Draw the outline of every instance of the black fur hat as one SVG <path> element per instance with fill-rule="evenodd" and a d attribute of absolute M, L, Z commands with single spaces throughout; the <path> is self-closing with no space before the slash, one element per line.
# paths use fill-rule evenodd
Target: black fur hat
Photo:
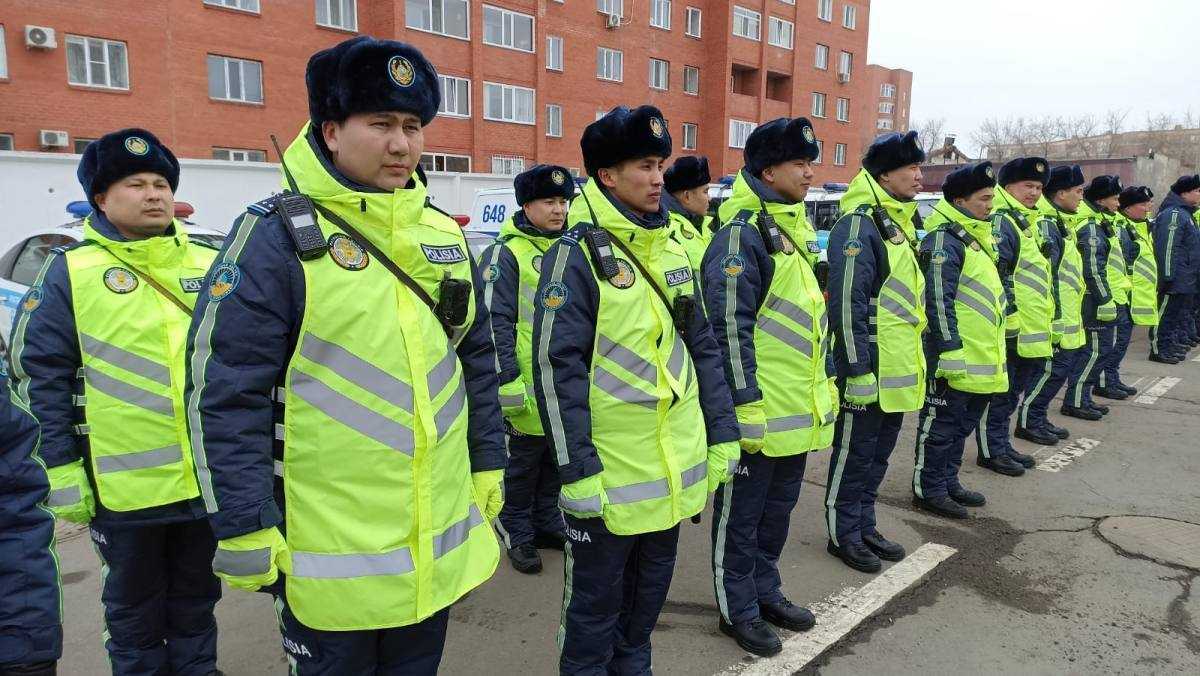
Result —
<path fill-rule="evenodd" d="M 869 146 L 862 161 L 862 166 L 871 175 L 877 177 L 892 170 L 911 165 L 923 163 L 926 158 L 924 151 L 917 145 L 917 131 L 910 131 L 906 133 L 892 132 L 878 136 Z"/>
<path fill-rule="evenodd" d="M 1178 178 L 1171 186 L 1171 191 L 1177 194 L 1181 194 L 1185 192 L 1189 192 L 1200 188 L 1200 175 L 1186 175 Z"/>
<path fill-rule="evenodd" d="M 95 195 L 103 192 L 114 183 L 130 175 L 145 172 L 158 174 L 166 178 L 173 192 L 178 188 L 180 165 L 173 153 L 150 132 L 139 128 L 128 128 L 109 133 L 86 146 L 77 169 L 77 177 L 89 202 L 96 209 Z"/>
<path fill-rule="evenodd" d="M 1093 202 L 1113 196 L 1121 194 L 1123 187 L 1118 176 L 1110 175 L 1101 175 L 1094 177 L 1084 192 L 1084 197 Z"/>
<path fill-rule="evenodd" d="M 756 177 L 761 177 L 763 170 L 774 165 L 798 159 L 816 160 L 820 151 L 811 122 L 802 116 L 794 119 L 778 118 L 760 125 L 753 130 L 747 139 L 744 150 L 744 161 L 746 169 Z"/>
<path fill-rule="evenodd" d="M 574 197 L 575 189 L 575 184 L 569 171 L 561 166 L 545 164 L 538 164 L 516 176 L 514 180 L 515 199 L 518 205 L 522 206 L 531 201 L 537 199 L 556 197 L 562 197 L 569 201 Z"/>
<path fill-rule="evenodd" d="M 1046 159 L 1041 157 L 1022 157 L 1013 159 L 1001 166 L 998 172 L 998 183 L 1003 186 L 1026 180 L 1039 182 L 1045 187 L 1050 176 L 1049 165 Z"/>
<path fill-rule="evenodd" d="M 394 111 L 411 112 L 419 117 L 425 126 L 436 116 L 440 103 L 440 91 L 437 73 L 431 64 L 415 47 L 398 41 L 380 40 L 363 34 L 316 53 L 309 59 L 305 76 L 308 91 L 310 119 L 317 126 L 326 121 L 341 122 L 353 114 Z"/>
<path fill-rule="evenodd" d="M 1119 196 L 1119 205 L 1121 209 L 1151 201 L 1154 196 L 1153 192 L 1146 186 L 1131 186 L 1122 190 Z"/>
<path fill-rule="evenodd" d="M 1056 192 L 1073 188 L 1085 184 L 1085 179 L 1081 167 L 1077 165 L 1059 165 L 1051 168 L 1048 180 L 1044 187 L 1043 192 L 1047 195 L 1051 195 Z"/>
<path fill-rule="evenodd" d="M 664 174 L 664 186 L 667 192 L 672 193 L 708 185 L 711 181 L 711 177 L 707 158 L 703 156 L 696 156 L 687 155 L 677 158 L 673 164 Z"/>
<path fill-rule="evenodd" d="M 589 176 L 595 176 L 599 169 L 614 166 L 625 160 L 654 156 L 666 159 L 672 154 L 672 141 L 667 125 L 659 109 L 648 104 L 631 110 L 624 106 L 618 106 L 586 127 L 580 142 L 585 168 Z"/>
<path fill-rule="evenodd" d="M 977 191 L 996 186 L 996 178 L 992 163 L 989 160 L 961 168 L 949 173 L 942 184 L 942 191 L 946 200 L 951 202 L 955 199 L 968 197 Z"/>

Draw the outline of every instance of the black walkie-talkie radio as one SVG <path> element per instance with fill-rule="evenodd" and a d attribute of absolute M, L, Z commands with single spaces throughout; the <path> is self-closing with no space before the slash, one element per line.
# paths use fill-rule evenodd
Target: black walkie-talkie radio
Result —
<path fill-rule="evenodd" d="M 466 280 L 450 278 L 448 270 L 439 285 L 439 296 L 434 313 L 444 325 L 450 327 L 460 327 L 465 323 L 469 308 L 471 289 L 471 284 Z"/>
<path fill-rule="evenodd" d="M 778 226 L 772 216 L 764 210 L 759 212 L 757 222 L 761 237 L 769 255 L 779 252 L 783 250 L 783 240 Z"/>
<path fill-rule="evenodd" d="M 606 280 L 614 278 L 619 274 L 619 270 L 609 233 L 602 228 L 593 225 L 584 229 L 584 239 L 592 258 L 600 273 Z"/>
<path fill-rule="evenodd" d="M 302 260 L 311 260 L 326 255 L 328 245 L 316 220 L 315 209 L 307 196 L 294 193 L 285 193 L 276 200 L 276 211 L 281 217 L 294 244 L 298 257 Z"/>

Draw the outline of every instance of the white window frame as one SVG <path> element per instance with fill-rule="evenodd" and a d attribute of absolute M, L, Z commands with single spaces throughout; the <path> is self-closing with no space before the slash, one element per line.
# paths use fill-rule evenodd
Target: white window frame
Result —
<path fill-rule="evenodd" d="M 5 26 L 4 24 L 0 24 L 0 79 L 8 79 L 8 66 L 6 49 Z"/>
<path fill-rule="evenodd" d="M 879 102 L 878 112 L 881 114 L 886 114 L 890 115 L 894 113 L 895 106 L 895 102 Z"/>
<path fill-rule="evenodd" d="M 732 24 L 732 35 L 756 41 L 761 41 L 761 13 L 753 10 L 736 5 L 732 8 L 733 15 Z M 739 23 L 745 24 L 747 30 L 753 25 L 753 35 L 739 32 Z"/>
<path fill-rule="evenodd" d="M 881 83 L 880 96 L 883 98 L 894 98 L 896 94 L 896 85 L 889 83 Z"/>
<path fill-rule="evenodd" d="M 451 159 L 465 159 L 467 162 L 467 168 L 466 172 L 456 172 L 459 173 L 471 173 L 472 158 L 468 155 L 461 155 L 450 153 L 427 152 L 422 155 L 421 161 L 428 157 L 433 165 L 433 168 L 426 168 L 426 171 L 447 172 L 446 165 L 446 160 Z M 437 161 L 442 159 L 442 169 L 437 169 Z"/>
<path fill-rule="evenodd" d="M 599 12 L 620 17 L 624 17 L 623 6 L 623 0 L 596 0 L 597 10 Z"/>
<path fill-rule="evenodd" d="M 203 0 L 204 4 L 216 7 L 256 14 L 260 14 L 260 0 Z"/>
<path fill-rule="evenodd" d="M 846 4 L 843 8 L 843 17 L 842 26 L 847 29 L 854 30 L 856 29 L 856 23 L 857 7 L 851 4 Z"/>
<path fill-rule="evenodd" d="M 778 17 L 769 16 L 768 43 L 774 46 L 786 49 L 793 49 L 795 28 L 794 23 Z"/>
<path fill-rule="evenodd" d="M 847 147 L 845 143 L 836 143 L 835 146 L 834 165 L 839 166 L 844 166 L 846 163 L 846 157 Z"/>
<path fill-rule="evenodd" d="M 560 36 L 547 35 L 547 44 L 546 69 L 563 73 L 564 67 L 564 38 Z"/>
<path fill-rule="evenodd" d="M 529 125 L 536 125 L 536 93 L 535 89 L 514 85 L 484 81 L 484 119 L 490 121 Z M 491 97 L 488 90 L 492 87 L 501 87 L 501 107 L 500 116 L 492 115 L 488 113 L 488 102 Z M 517 117 L 518 104 L 517 95 L 528 91 L 530 99 L 529 109 L 530 113 L 529 119 L 521 119 Z M 512 115 L 504 116 L 504 100 L 506 92 L 511 98 L 510 102 Z"/>
<path fill-rule="evenodd" d="M 467 41 L 471 40 L 470 21 L 471 17 L 470 6 L 470 0 L 441 0 L 441 16 L 442 30 L 434 30 L 433 25 L 433 0 L 405 0 L 405 24 L 406 28 L 428 33 Z M 463 35 L 446 31 L 446 18 L 447 14 L 446 7 L 446 2 L 463 2 L 465 22 L 463 28 Z M 409 2 L 418 2 L 425 5 L 431 18 L 430 27 L 424 27 L 416 24 L 416 16 L 410 11 L 408 6 Z"/>
<path fill-rule="evenodd" d="M 822 92 L 812 92 L 811 116 L 819 118 L 825 118 L 827 111 L 827 95 Z"/>
<path fill-rule="evenodd" d="M 699 8 L 688 6 L 685 11 L 685 35 L 689 37 L 700 38 L 702 35 L 702 10 Z M 695 33 L 693 31 L 693 17 L 695 17 L 694 26 Z"/>
<path fill-rule="evenodd" d="M 839 122 L 849 122 L 850 118 L 850 102 L 849 98 L 842 97 L 838 97 L 835 106 L 836 120 Z"/>
<path fill-rule="evenodd" d="M 546 136 L 554 138 L 562 138 L 563 134 L 563 107 L 559 104 L 547 104 L 546 109 L 547 118 L 546 119 Z"/>
<path fill-rule="evenodd" d="M 827 22 L 832 22 L 833 6 L 833 0 L 818 0 L 817 5 L 817 15 L 819 20 Z"/>
<path fill-rule="evenodd" d="M 128 47 L 125 42 L 89 36 L 69 34 L 65 37 L 68 51 L 67 66 L 69 84 L 78 86 L 125 91 L 129 89 L 130 81 L 130 72 Z M 125 83 L 122 87 L 110 84 L 113 78 L 112 65 L 109 59 L 109 51 L 111 46 L 119 46 L 124 54 L 124 75 Z M 84 54 L 84 60 L 86 81 L 77 81 L 72 79 L 69 54 L 71 45 L 83 46 Z M 104 63 L 105 82 L 101 83 L 92 81 L 92 63 Z M 100 50 L 103 61 L 93 60 L 93 49 L 96 43 L 100 43 Z"/>
<path fill-rule="evenodd" d="M 698 146 L 698 124 L 683 122 L 681 129 L 681 141 L 683 150 L 696 150 Z"/>
<path fill-rule="evenodd" d="M 649 85 L 651 89 L 665 90 L 669 89 L 669 76 L 670 66 L 668 61 L 654 58 L 649 58 Z"/>
<path fill-rule="evenodd" d="M 225 97 L 214 97 L 211 91 L 212 83 L 209 81 L 209 97 L 213 100 L 227 101 L 260 105 L 264 103 L 264 91 L 265 87 L 262 62 L 254 60 L 215 54 L 206 54 L 206 66 L 214 59 L 221 60 L 224 75 L 225 87 Z M 257 64 L 259 71 L 259 86 L 258 99 L 246 98 L 245 77 L 245 68 L 247 63 L 252 64 Z M 231 63 L 239 63 L 239 80 L 241 84 L 241 98 L 232 96 L 230 89 L 229 67 Z"/>
<path fill-rule="evenodd" d="M 747 139 L 751 132 L 757 127 L 757 123 L 729 118 L 729 147 L 734 148 L 744 148 Z"/>
<path fill-rule="evenodd" d="M 600 80 L 616 82 L 623 82 L 623 51 L 601 46 L 597 46 L 596 78 Z M 612 75 L 615 70 L 615 77 Z"/>
<path fill-rule="evenodd" d="M 482 32 L 483 44 L 528 53 L 533 53 L 536 45 L 536 23 L 533 16 L 499 7 L 483 4 L 484 29 Z M 526 49 L 515 44 L 516 36 L 516 23 L 518 19 L 529 21 L 530 37 L 530 47 Z M 501 36 L 501 42 L 489 41 L 486 27 L 489 13 L 497 15 L 500 20 Z"/>
<path fill-rule="evenodd" d="M 516 175 L 525 171 L 525 159 L 523 156 L 491 155 L 491 173 L 495 174 L 510 175 Z M 497 163 L 501 165 L 501 170 L 497 171 Z"/>
<path fill-rule="evenodd" d="M 671 18 L 672 4 L 671 0 L 650 0 L 650 25 L 651 27 L 669 31 L 671 28 Z"/>
<path fill-rule="evenodd" d="M 438 74 L 441 97 L 441 103 L 437 115 L 448 117 L 469 118 L 471 103 L 471 79 L 450 75 Z M 460 96 L 458 85 L 464 82 L 466 86 L 465 97 Z M 452 99 L 455 105 L 453 111 L 449 107 L 449 103 Z M 451 84 L 453 85 L 452 96 L 447 95 Z M 460 97 L 466 100 L 460 101 Z"/>
<path fill-rule="evenodd" d="M 690 95 L 699 96 L 700 74 L 700 67 L 685 65 L 683 71 L 683 93 Z M 689 80 L 694 80 L 694 87 L 689 90 Z"/>
<path fill-rule="evenodd" d="M 840 75 L 844 74 L 846 76 L 846 80 L 849 81 L 851 75 L 853 62 L 853 53 L 842 50 L 839 54 L 839 57 L 837 73 Z"/>
<path fill-rule="evenodd" d="M 316 25 L 328 28 L 353 32 L 357 32 L 357 11 L 356 0 L 315 0 L 314 11 Z M 342 18 L 342 23 L 335 23 L 332 17 L 335 4 Z M 326 17 L 325 22 L 321 20 L 322 7 Z"/>
<path fill-rule="evenodd" d="M 890 119 L 883 118 L 881 119 L 877 119 L 877 130 L 888 131 L 893 130 L 893 121 Z"/>
<path fill-rule="evenodd" d="M 829 64 L 829 57 L 830 49 L 828 45 L 817 43 L 815 47 L 814 58 L 814 67 L 821 70 L 828 70 Z"/>
<path fill-rule="evenodd" d="M 267 158 L 265 151 L 256 149 L 245 149 L 221 147 L 212 147 L 213 159 L 236 162 L 266 162 Z M 257 153 L 261 155 L 263 159 L 250 159 L 250 153 Z M 215 157 L 220 152 L 226 153 L 227 157 Z"/>
<path fill-rule="evenodd" d="M 0 140 L 6 141 L 6 143 L 0 144 L 0 151 L 10 151 L 15 149 L 15 139 L 13 133 L 0 133 Z M 2 147 L 6 145 L 8 147 Z"/>
<path fill-rule="evenodd" d="M 818 139 L 816 142 L 818 147 L 818 154 L 816 158 L 813 162 L 815 164 L 821 164 L 823 161 L 823 140 Z"/>

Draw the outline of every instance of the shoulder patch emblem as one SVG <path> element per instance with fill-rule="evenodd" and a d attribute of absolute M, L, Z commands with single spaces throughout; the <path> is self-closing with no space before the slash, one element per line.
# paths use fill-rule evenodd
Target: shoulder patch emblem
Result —
<path fill-rule="evenodd" d="M 616 262 L 618 270 L 617 275 L 609 279 L 610 283 L 614 286 L 621 289 L 626 289 L 632 287 L 636 281 L 636 275 L 630 263 L 624 259 L 616 258 Z"/>
<path fill-rule="evenodd" d="M 722 267 L 725 275 L 730 278 L 738 276 L 744 272 L 745 266 L 745 261 L 741 254 L 727 254 L 722 260 Z"/>
<path fill-rule="evenodd" d="M 693 279 L 691 268 L 687 267 L 683 267 L 677 269 L 666 271 L 665 278 L 668 286 L 675 286 L 687 283 Z"/>
<path fill-rule="evenodd" d="M 122 267 L 110 267 L 105 271 L 103 279 L 105 284 L 110 291 L 120 294 L 125 294 L 131 292 L 138 286 L 139 282 L 138 278 L 130 271 Z"/>
<path fill-rule="evenodd" d="M 342 233 L 335 233 L 328 239 L 328 250 L 330 256 L 338 266 L 351 271 L 363 270 L 368 264 L 370 259 L 367 254 L 358 243 L 348 236 Z"/>
<path fill-rule="evenodd" d="M 485 283 L 491 284 L 501 278 L 501 272 L 498 264 L 490 264 L 485 269 L 482 276 Z"/>
<path fill-rule="evenodd" d="M 421 248 L 428 261 L 435 264 L 453 264 L 467 261 L 466 255 L 458 244 L 442 246 L 437 246 L 421 244 Z"/>
<path fill-rule="evenodd" d="M 944 263 L 947 258 L 947 253 L 943 250 L 939 249 L 933 251 L 931 255 L 931 261 L 933 265 L 940 265 Z"/>
<path fill-rule="evenodd" d="M 531 264 L 534 270 L 540 273 L 542 265 L 543 257 L 542 255 L 536 255 L 531 259 Z"/>
<path fill-rule="evenodd" d="M 212 271 L 209 289 L 209 296 L 212 301 L 219 301 L 233 293 L 236 289 L 240 281 L 240 270 L 235 263 L 226 261 L 218 264 Z"/>
<path fill-rule="evenodd" d="M 182 290 L 186 293 L 198 293 L 202 290 L 203 286 L 204 277 L 196 277 L 194 278 L 180 278 L 180 283 Z"/>
<path fill-rule="evenodd" d="M 39 307 L 42 301 L 42 291 L 40 287 L 32 287 L 27 292 L 21 306 L 25 312 L 33 312 Z M 4 363 L 1 359 L 0 363 Z"/>
<path fill-rule="evenodd" d="M 560 282 L 551 282 L 544 287 L 540 295 L 540 301 L 543 307 L 547 311 L 553 312 L 564 306 L 569 301 L 569 291 L 567 287 Z"/>
<path fill-rule="evenodd" d="M 843 255 L 850 257 L 854 257 L 861 253 L 863 246 L 861 242 L 857 239 L 849 239 L 844 245 L 842 251 Z"/>

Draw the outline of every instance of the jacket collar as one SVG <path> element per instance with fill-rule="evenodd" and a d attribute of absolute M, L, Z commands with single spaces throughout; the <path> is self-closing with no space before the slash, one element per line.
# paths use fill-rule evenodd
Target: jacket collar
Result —
<path fill-rule="evenodd" d="M 547 246 L 562 235 L 562 230 L 550 232 L 539 229 L 529 221 L 523 209 L 519 209 L 515 214 L 502 225 L 499 235 L 503 237 L 518 238 L 542 243 Z"/>
<path fill-rule="evenodd" d="M 145 269 L 176 266 L 182 259 L 188 242 L 187 234 L 178 220 L 174 220 L 163 235 L 137 240 L 130 240 L 121 235 L 101 211 L 95 211 L 83 220 L 83 236 L 85 240 L 94 242 L 130 265 Z"/>
<path fill-rule="evenodd" d="M 916 228 L 913 219 L 918 207 L 915 201 L 902 202 L 883 189 L 864 168 L 851 180 L 846 193 L 838 202 L 842 214 L 853 212 L 863 206 L 873 207 L 877 205 L 882 207 L 890 218 L 903 230 L 910 241 L 916 241 Z"/>
<path fill-rule="evenodd" d="M 646 265 L 656 265 L 670 230 L 664 226 L 667 221 L 666 210 L 660 207 L 660 211 L 642 218 L 638 217 L 601 187 L 595 179 L 591 178 L 583 186 L 578 197 L 572 201 L 567 222 L 573 225 L 583 222 L 590 223 L 607 231 L 613 238 L 618 240 Z"/>

